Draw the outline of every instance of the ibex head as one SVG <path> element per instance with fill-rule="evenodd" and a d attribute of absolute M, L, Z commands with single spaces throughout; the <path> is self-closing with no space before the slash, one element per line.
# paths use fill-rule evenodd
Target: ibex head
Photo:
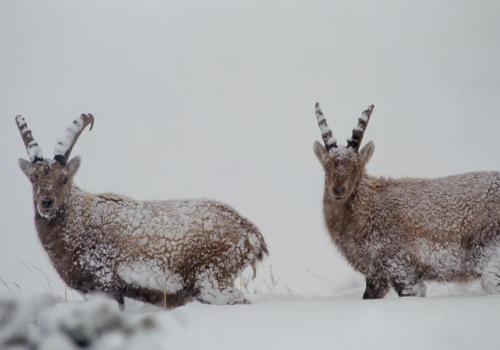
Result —
<path fill-rule="evenodd" d="M 318 102 L 315 107 L 318 124 L 320 128 L 324 146 L 317 141 L 314 144 L 314 152 L 324 169 L 325 173 L 325 190 L 330 199 L 339 204 L 345 203 L 355 191 L 364 172 L 365 167 L 374 152 L 374 143 L 370 142 L 363 148 L 359 150 L 362 139 L 374 107 L 373 105 L 369 106 L 362 114 L 358 121 L 358 125 L 353 131 L 352 136 L 347 142 L 347 146 L 339 146 L 328 125 Z"/>
<path fill-rule="evenodd" d="M 38 144 L 33 137 L 30 129 L 29 129 L 25 120 L 22 116 L 17 116 L 15 119 L 30 159 L 30 161 L 23 159 L 19 159 L 19 166 L 32 183 L 33 189 L 33 194 L 36 210 L 40 216 L 50 219 L 54 217 L 58 212 L 71 188 L 72 180 L 80 165 L 80 157 L 75 157 L 69 160 L 70 154 L 73 147 L 81 133 L 87 125 L 93 126 L 94 119 L 91 114 L 82 114 L 78 119 L 74 120 L 72 124 L 65 130 L 65 134 L 56 144 L 54 155 L 53 159 L 47 159 L 43 157 L 42 152 Z"/>

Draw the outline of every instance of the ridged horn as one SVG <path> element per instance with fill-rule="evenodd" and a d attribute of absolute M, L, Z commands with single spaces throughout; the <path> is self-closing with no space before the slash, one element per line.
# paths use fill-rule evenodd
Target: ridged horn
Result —
<path fill-rule="evenodd" d="M 326 119 L 321 110 L 319 102 L 315 103 L 315 108 L 318 125 L 320 129 L 322 138 L 325 145 L 326 150 L 330 152 L 330 149 L 338 147 L 337 146 L 337 141 L 333 135 L 332 131 L 328 125 L 326 121 Z"/>
<path fill-rule="evenodd" d="M 32 163 L 43 160 L 43 155 L 41 149 L 36 141 L 33 136 L 31 129 L 28 128 L 26 120 L 19 114 L 15 119 L 16 123 L 18 127 L 25 146 L 30 159 Z"/>
<path fill-rule="evenodd" d="M 65 131 L 63 137 L 58 140 L 55 147 L 54 155 L 54 159 L 62 165 L 66 165 L 69 159 L 72 149 L 79 137 L 82 132 L 86 126 L 90 125 L 90 129 L 91 131 L 94 123 L 94 119 L 93 115 L 89 113 L 90 114 L 82 114 L 79 118 L 74 120 L 71 124 Z"/>
<path fill-rule="evenodd" d="M 359 149 L 367 126 L 374 108 L 374 105 L 370 105 L 365 111 L 363 111 L 361 116 L 358 120 L 358 126 L 353 129 L 352 136 L 347 142 L 347 147 L 352 147 L 357 153 Z"/>

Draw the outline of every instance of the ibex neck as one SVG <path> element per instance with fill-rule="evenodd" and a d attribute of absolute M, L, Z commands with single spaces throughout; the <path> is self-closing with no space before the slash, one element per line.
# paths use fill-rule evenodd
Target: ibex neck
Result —
<path fill-rule="evenodd" d="M 372 178 L 367 175 L 363 175 L 358 182 L 355 190 L 345 202 L 339 203 L 331 199 L 325 188 L 323 200 L 323 206 L 325 221 L 333 239 L 336 240 L 342 235 L 349 234 L 358 230 L 363 225 L 361 213 L 365 211 L 363 203 L 366 203 L 366 198 L 369 194 L 366 189 Z"/>
<path fill-rule="evenodd" d="M 39 215 L 35 207 L 35 223 L 39 238 L 57 272 L 69 287 L 79 289 L 80 287 L 79 281 L 83 275 L 79 264 L 75 265 L 75 250 L 79 245 L 78 243 L 79 237 L 70 237 L 66 236 L 71 233 L 67 228 L 69 220 L 71 221 L 72 204 L 74 200 L 75 192 L 79 192 L 79 189 L 73 186 L 67 195 L 65 202 L 54 217 L 50 219 L 45 218 Z"/>
<path fill-rule="evenodd" d="M 334 239 L 338 238 L 344 231 L 345 233 L 346 226 L 349 222 L 353 212 L 352 201 L 353 203 L 353 198 L 349 198 L 346 202 L 341 204 L 337 203 L 330 198 L 325 188 L 323 203 L 323 206 L 325 221 L 328 228 Z"/>
<path fill-rule="evenodd" d="M 52 249 L 53 251 L 54 246 L 62 243 L 62 233 L 66 220 L 66 208 L 64 204 L 63 207 L 60 208 L 55 216 L 49 219 L 41 216 L 35 206 L 35 224 L 38 234 L 40 240 L 44 248 L 48 251 L 50 256 Z"/>
<path fill-rule="evenodd" d="M 61 255 L 65 253 L 65 246 L 64 248 L 65 241 L 63 238 L 70 208 L 72 199 L 71 198 L 74 194 L 75 191 L 80 191 L 77 187 L 72 186 L 67 195 L 64 203 L 59 209 L 54 217 L 50 218 L 42 217 L 38 212 L 35 204 L 35 225 L 38 233 L 39 239 L 51 258 Z"/>

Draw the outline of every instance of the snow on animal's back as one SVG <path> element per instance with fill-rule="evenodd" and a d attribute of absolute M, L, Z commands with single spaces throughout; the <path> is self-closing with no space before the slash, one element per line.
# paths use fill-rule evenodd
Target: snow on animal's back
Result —
<path fill-rule="evenodd" d="M 432 200 L 448 200 L 452 201 L 462 199 L 466 199 L 473 194 L 485 200 L 487 194 L 496 192 L 499 188 L 500 184 L 500 173 L 491 171 L 485 172 L 473 172 L 439 178 L 425 179 L 416 179 L 412 178 L 396 180 L 394 190 L 398 192 L 403 191 L 417 199 L 421 199 L 428 198 Z"/>
<path fill-rule="evenodd" d="M 427 245 L 446 241 L 448 245 L 453 244 L 460 247 L 471 239 L 479 239 L 485 235 L 495 235 L 500 227 L 500 219 L 495 223 L 491 219 L 495 217 L 500 217 L 500 172 L 474 172 L 464 174 L 432 179 L 414 179 L 388 180 L 387 191 L 383 192 L 385 206 L 380 206 L 383 228 L 389 231 L 395 227 L 399 227 L 397 222 L 386 220 L 388 212 L 397 213 L 396 218 L 403 218 L 408 228 L 406 232 L 411 232 L 410 239 L 414 242 L 422 240 Z M 484 222 L 491 223 L 485 227 Z"/>
<path fill-rule="evenodd" d="M 90 212 L 94 213 L 90 219 L 94 225 L 111 226 L 117 226 L 127 225 L 121 232 L 128 235 L 153 236 L 160 236 L 164 238 L 175 240 L 193 234 L 209 233 L 216 236 L 225 235 L 232 235 L 235 239 L 250 233 L 258 233 L 258 228 L 227 204 L 211 200 L 203 199 L 151 201 L 137 201 L 127 197 L 110 193 L 91 195 L 81 192 L 93 206 Z"/>
<path fill-rule="evenodd" d="M 388 194 L 394 201 L 400 204 L 400 208 L 404 210 L 411 209 L 413 214 L 434 215 L 438 215 L 443 218 L 450 216 L 458 216 L 471 215 L 474 211 L 489 210 L 498 210 L 500 207 L 500 173 L 496 172 L 474 172 L 464 174 L 432 179 L 404 179 L 394 182 L 390 188 Z M 429 208 L 432 208 L 433 212 L 429 214 Z"/>

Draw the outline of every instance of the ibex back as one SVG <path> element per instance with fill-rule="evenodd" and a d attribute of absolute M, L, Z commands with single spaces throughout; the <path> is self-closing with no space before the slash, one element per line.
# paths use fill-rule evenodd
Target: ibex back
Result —
<path fill-rule="evenodd" d="M 480 278 L 484 289 L 491 293 L 500 293 L 500 174 L 496 172 L 477 172 L 435 179 L 390 179 L 373 177 L 366 174 L 365 169 L 374 151 L 374 143 L 370 142 L 360 150 L 361 142 L 373 110 L 373 105 L 364 111 L 346 146 L 338 145 L 318 104 L 316 104 L 316 115 L 324 143 L 315 142 L 314 151 L 324 169 L 325 179 L 323 206 L 325 222 L 332 239 L 349 263 L 366 277 L 366 288 L 363 298 L 383 298 L 391 285 L 400 296 L 425 296 L 425 281 L 459 282 Z"/>

